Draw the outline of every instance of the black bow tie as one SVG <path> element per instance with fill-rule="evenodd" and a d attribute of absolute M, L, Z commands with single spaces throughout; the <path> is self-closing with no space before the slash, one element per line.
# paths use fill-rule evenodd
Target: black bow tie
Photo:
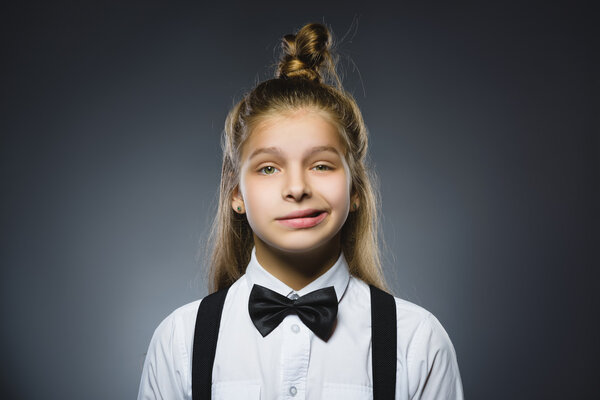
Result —
<path fill-rule="evenodd" d="M 294 300 L 288 298 L 278 293 L 260 285 L 254 284 L 250 294 L 248 307 L 251 319 L 260 333 L 264 337 L 277 327 L 286 316 L 293 313 L 297 314 L 304 324 L 312 330 L 322 340 L 327 341 L 331 335 L 337 314 L 338 302 L 335 289 L 331 286 L 314 291 Z"/>

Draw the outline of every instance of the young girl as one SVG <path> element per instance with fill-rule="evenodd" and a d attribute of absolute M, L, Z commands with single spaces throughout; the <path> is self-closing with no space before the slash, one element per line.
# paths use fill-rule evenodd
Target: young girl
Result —
<path fill-rule="evenodd" d="M 209 277 L 211 295 L 176 309 L 154 330 L 145 361 L 137 399 L 384 399 L 463 399 L 462 386 L 454 348 L 446 332 L 434 316 L 421 307 L 391 295 L 383 277 L 377 241 L 377 203 L 366 161 L 368 136 L 361 114 L 352 96 L 344 91 L 336 74 L 330 50 L 330 35 L 325 25 L 308 24 L 293 35 L 286 35 L 276 78 L 260 83 L 231 110 L 225 123 L 219 207 L 211 235 L 213 246 Z M 328 77 L 335 85 L 325 83 Z"/>

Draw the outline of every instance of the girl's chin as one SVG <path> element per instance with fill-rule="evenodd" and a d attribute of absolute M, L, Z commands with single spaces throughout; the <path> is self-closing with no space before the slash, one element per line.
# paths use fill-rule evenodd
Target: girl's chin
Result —
<path fill-rule="evenodd" d="M 299 255 L 314 252 L 321 252 L 330 246 L 334 246 L 332 240 L 320 241 L 311 240 L 309 241 L 301 241 L 297 236 L 292 240 L 285 242 L 280 240 L 276 241 L 263 242 L 266 248 L 275 253 L 291 254 Z"/>

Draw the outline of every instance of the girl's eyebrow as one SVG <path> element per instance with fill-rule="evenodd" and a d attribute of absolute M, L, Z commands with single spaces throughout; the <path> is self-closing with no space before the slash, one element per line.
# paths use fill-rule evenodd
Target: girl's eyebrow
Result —
<path fill-rule="evenodd" d="M 258 148 L 252 152 L 248 159 L 250 160 L 256 156 L 264 153 L 269 154 L 280 155 L 284 152 L 280 148 L 276 147 L 266 147 L 262 148 Z M 331 146 L 316 146 L 306 151 L 305 156 L 309 156 L 319 152 L 331 152 L 338 156 L 340 155 L 338 151 L 335 147 Z"/>

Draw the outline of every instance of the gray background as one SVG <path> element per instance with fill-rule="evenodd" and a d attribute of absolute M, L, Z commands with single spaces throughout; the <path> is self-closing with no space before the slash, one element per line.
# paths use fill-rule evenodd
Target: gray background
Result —
<path fill-rule="evenodd" d="M 386 274 L 397 295 L 423 306 L 440 318 L 456 348 L 466 396 L 470 399 L 576 398 L 596 392 L 597 333 L 592 318 L 597 316 L 598 218 L 598 48 L 592 23 L 597 17 L 589 3 L 462 3 L 400 2 L 392 7 L 376 1 L 285 3 L 228 2 L 224 5 L 151 1 L 20 3 L 1 12 L 2 31 L 1 210 L 1 287 L 2 399 L 128 399 L 136 396 L 144 354 L 155 326 L 173 309 L 207 294 L 206 284 L 196 277 L 201 259 L 197 255 L 215 208 L 220 166 L 219 137 L 227 110 L 255 83 L 270 76 L 281 36 L 311 21 L 326 21 L 338 39 L 345 85 L 357 98 L 371 134 L 371 157 L 381 181 Z"/>

